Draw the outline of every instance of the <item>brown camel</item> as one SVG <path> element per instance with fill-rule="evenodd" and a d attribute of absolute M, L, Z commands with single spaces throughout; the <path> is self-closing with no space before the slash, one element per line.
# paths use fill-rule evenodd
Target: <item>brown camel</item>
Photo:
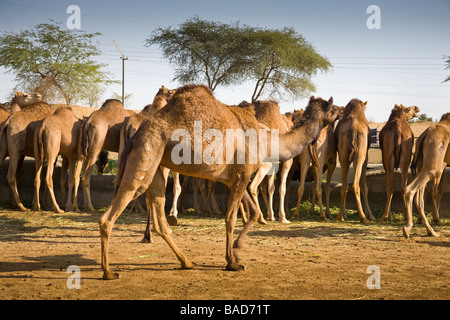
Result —
<path fill-rule="evenodd" d="M 35 183 L 35 198 L 34 210 L 40 211 L 39 197 L 39 193 L 41 181 L 41 172 L 44 160 L 47 159 L 47 169 L 45 181 L 50 195 L 55 212 L 60 213 L 64 212 L 58 205 L 54 194 L 53 183 L 53 177 L 54 163 L 60 154 L 69 167 L 69 179 L 67 201 L 65 205 L 65 210 L 78 211 L 77 194 L 81 170 L 81 158 L 78 149 L 78 145 L 79 131 L 83 123 L 83 119 L 78 119 L 74 114 L 71 107 L 62 107 L 57 109 L 54 113 L 43 120 L 34 137 L 36 174 Z M 65 195 L 65 190 L 66 170 L 61 169 L 61 182 L 62 194 Z M 72 191 L 73 193 L 73 202 L 72 199 Z"/>
<path fill-rule="evenodd" d="M 242 245 L 243 239 L 258 216 L 258 212 L 246 190 L 251 176 L 259 167 L 261 161 L 249 161 L 255 156 L 246 151 L 253 147 L 248 139 L 241 140 L 236 132 L 240 130 L 255 130 L 261 127 L 254 117 L 240 118 L 236 116 L 240 112 L 234 112 L 215 98 L 210 90 L 206 86 L 188 85 L 178 89 L 165 108 L 143 122 L 138 131 L 127 144 L 122 157 L 117 179 L 116 191 L 109 208 L 99 220 L 102 249 L 102 266 L 104 279 L 115 279 L 119 276 L 110 270 L 108 254 L 109 248 L 109 240 L 114 223 L 131 200 L 145 191 L 150 200 L 152 216 L 155 230 L 168 244 L 174 252 L 184 269 L 189 269 L 195 266 L 177 247 L 170 234 L 164 212 L 165 194 L 165 181 L 161 166 L 171 169 L 185 175 L 203 178 L 224 183 L 230 190 L 228 205 L 225 221 L 226 227 L 226 250 L 227 270 L 241 270 L 245 268 L 238 264 L 238 252 Z M 278 150 L 270 148 L 273 137 L 270 131 L 267 136 L 267 144 L 255 142 L 260 149 L 266 147 L 267 154 L 274 155 L 277 150 L 279 161 L 285 161 L 298 154 L 317 137 L 322 127 L 335 119 L 337 114 L 331 101 L 316 99 L 311 102 L 298 125 L 289 132 L 279 137 Z M 242 199 L 252 205 L 251 216 L 233 246 L 233 235 L 238 206 Z M 208 135 L 215 132 L 214 145 L 217 149 L 212 149 L 212 142 L 208 144 L 205 140 L 199 141 L 199 134 Z M 211 161 L 212 151 L 215 151 L 216 161 Z M 227 129 L 230 142 L 226 143 Z M 223 141 L 219 141 L 221 133 Z M 241 162 L 243 154 L 246 158 Z M 232 160 L 226 154 L 233 156 Z"/>
<path fill-rule="evenodd" d="M 353 162 L 354 176 L 353 187 L 356 199 L 360 220 L 364 224 L 374 219 L 368 203 L 368 191 L 366 181 L 366 171 L 368 159 L 368 152 L 370 144 L 370 131 L 365 113 L 367 102 L 363 102 L 357 99 L 352 99 L 345 107 L 343 113 L 342 118 L 338 123 L 335 130 L 335 136 L 341 170 L 342 182 L 340 211 L 336 219 L 343 221 L 346 216 L 346 210 L 345 205 L 348 188 L 347 176 L 349 171 L 349 167 Z M 361 190 L 363 195 L 366 213 L 365 215 L 361 202 Z"/>
<path fill-rule="evenodd" d="M 20 110 L 27 105 L 41 100 L 41 95 L 37 93 L 28 93 L 16 91 L 14 96 L 8 105 L 4 105 L 0 110 L 0 163 L 0 167 L 4 160 L 8 155 L 8 150 L 7 145 L 6 136 L 2 133 L 6 127 L 6 120 L 14 113 Z"/>
<path fill-rule="evenodd" d="M 92 204 L 90 193 L 90 180 L 95 162 L 99 155 L 102 149 L 114 152 L 119 152 L 120 129 L 125 119 L 135 113 L 133 111 L 125 109 L 119 100 L 111 99 L 105 101 L 99 110 L 93 112 L 84 123 L 80 133 L 79 144 L 81 156 L 83 160 L 83 164 L 82 169 L 83 173 L 81 180 L 83 188 L 84 200 L 84 205 L 85 211 L 95 212 L 95 210 Z"/>
<path fill-rule="evenodd" d="M 411 159 L 414 141 L 414 135 L 408 123 L 409 120 L 417 116 L 420 110 L 417 106 L 405 107 L 402 105 L 395 105 L 387 122 L 379 134 L 379 142 L 382 153 L 382 159 L 387 181 L 387 200 L 384 214 L 381 218 L 381 221 L 384 222 L 391 219 L 391 204 L 393 193 L 393 186 L 394 170 L 400 168 L 401 174 L 401 190 L 402 198 L 404 198 L 404 190 L 407 184 L 408 172 Z"/>
<path fill-rule="evenodd" d="M 26 208 L 21 203 L 17 187 L 17 181 L 16 176 L 18 168 L 25 156 L 34 157 L 34 145 L 33 140 L 34 134 L 43 119 L 54 112 L 46 102 L 36 102 L 22 108 L 21 110 L 14 113 L 11 116 L 6 122 L 5 136 L 7 141 L 9 158 L 10 158 L 7 178 L 15 203 L 20 210 L 25 211 L 30 211 Z"/>
<path fill-rule="evenodd" d="M 334 131 L 337 121 L 342 115 L 344 107 L 340 107 L 340 113 L 335 122 L 329 124 L 323 128 L 318 138 L 309 148 L 304 150 L 299 156 L 300 172 L 300 182 L 298 190 L 298 194 L 296 210 L 293 214 L 292 219 L 297 219 L 299 215 L 299 210 L 301 201 L 304 191 L 304 186 L 307 174 L 310 167 L 311 162 L 314 179 L 314 185 L 310 210 L 310 214 L 314 213 L 315 203 L 315 198 L 317 197 L 319 205 L 320 216 L 324 221 L 331 219 L 331 215 L 329 201 L 331 190 L 331 177 L 334 172 L 336 166 L 337 150 L 334 137 Z M 325 167 L 327 171 L 327 178 L 325 186 L 325 192 L 326 212 L 323 211 L 322 198 L 322 177 Z M 312 157 L 313 153 L 317 157 L 317 161 L 313 161 Z"/>
<path fill-rule="evenodd" d="M 288 118 L 283 116 L 280 112 L 278 104 L 272 101 L 255 101 L 253 105 L 255 112 L 255 118 L 267 128 L 270 130 L 278 130 L 279 134 L 286 133 L 293 125 L 292 121 Z M 272 163 L 264 163 L 257 171 L 253 179 L 248 188 L 250 194 L 257 207 L 260 208 L 258 198 L 258 188 L 265 177 L 267 177 L 267 190 L 262 190 L 268 194 L 268 203 L 266 204 L 268 221 L 275 221 L 273 207 L 273 197 L 275 190 L 275 182 L 274 184 L 275 173 L 266 176 L 269 170 L 273 168 Z M 286 184 L 287 176 L 292 165 L 293 159 L 289 159 L 286 161 L 281 162 L 281 171 L 279 177 L 280 181 L 279 186 L 279 217 L 278 221 L 282 223 L 291 223 L 286 218 L 284 199 L 286 192 Z M 260 214 L 260 223 L 266 223 L 261 211 Z"/>
<path fill-rule="evenodd" d="M 416 197 L 416 203 L 419 213 L 419 217 L 424 224 L 428 235 L 437 237 L 439 234 L 435 232 L 428 222 L 424 210 L 424 199 L 425 187 L 430 180 L 433 181 L 432 191 L 432 195 L 434 207 L 434 216 L 435 222 L 438 222 L 438 207 L 439 198 L 443 195 L 439 195 L 439 188 L 442 176 L 446 166 L 450 164 L 450 150 L 449 146 L 450 140 L 450 113 L 447 113 L 442 116 L 441 121 L 430 126 L 418 139 L 413 161 L 412 171 L 417 173 L 413 180 L 405 187 L 405 209 L 406 225 L 403 229 L 403 233 L 406 238 L 410 238 L 410 231 L 413 225 L 412 216 L 412 202 L 415 195 Z"/>

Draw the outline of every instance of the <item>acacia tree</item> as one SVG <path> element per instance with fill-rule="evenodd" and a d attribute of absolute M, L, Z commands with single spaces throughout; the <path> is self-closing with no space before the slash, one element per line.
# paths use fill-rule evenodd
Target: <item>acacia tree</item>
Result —
<path fill-rule="evenodd" d="M 186 21 L 177 27 L 157 28 L 146 41 L 146 46 L 157 45 L 162 49 L 163 55 L 172 64 L 176 67 L 174 80 L 184 83 L 195 82 L 199 81 L 207 84 L 213 91 L 220 85 L 227 85 L 236 84 L 244 80 L 243 76 L 251 63 L 246 50 L 246 33 L 249 28 L 238 23 L 228 24 L 206 21 L 196 17 Z"/>
<path fill-rule="evenodd" d="M 184 83 L 195 82 L 204 82 L 214 91 L 218 86 L 234 85 L 247 81 L 255 81 L 255 87 L 252 97 L 252 101 L 265 96 L 276 96 L 282 99 L 303 97 L 314 91 L 315 87 L 311 79 L 319 70 L 328 71 L 331 66 L 330 62 L 316 52 L 312 45 L 293 29 L 289 28 L 278 30 L 256 28 L 236 23 L 228 24 L 206 21 L 196 17 L 186 21 L 176 28 L 170 27 L 156 29 L 146 41 L 146 46 L 159 45 L 165 58 L 176 67 L 174 80 Z"/>
<path fill-rule="evenodd" d="M 87 33 L 75 30 L 63 30 L 57 22 L 52 24 L 40 24 L 31 29 L 18 32 L 7 32 L 0 36 L 0 65 L 6 68 L 8 73 L 13 73 L 18 84 L 16 89 L 35 91 L 41 93 L 44 99 L 49 101 L 63 98 L 67 105 L 89 95 L 88 91 L 101 85 L 112 82 L 108 73 L 100 71 L 105 65 L 96 62 L 93 58 L 101 54 L 94 43 L 95 38 L 101 33 Z"/>
<path fill-rule="evenodd" d="M 289 98 L 296 99 L 304 97 L 315 91 L 316 87 L 312 81 L 312 76 L 316 75 L 318 71 L 326 72 L 330 69 L 331 65 L 328 59 L 317 53 L 313 46 L 292 28 L 286 28 L 282 29 L 254 29 L 252 36 L 251 44 L 253 47 L 251 51 L 255 56 L 252 60 L 249 76 L 256 82 L 252 97 L 252 101 L 258 100 L 262 95 L 278 98 L 285 100 Z"/>

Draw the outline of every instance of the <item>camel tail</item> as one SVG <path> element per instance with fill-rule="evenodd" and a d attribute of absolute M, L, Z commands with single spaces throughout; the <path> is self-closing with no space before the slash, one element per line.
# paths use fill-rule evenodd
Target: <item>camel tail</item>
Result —
<path fill-rule="evenodd" d="M 316 151 L 316 148 L 313 146 L 314 142 L 310 144 L 309 143 L 308 148 L 311 159 L 312 162 L 314 166 L 318 167 L 320 166 Z"/>
<path fill-rule="evenodd" d="M 39 157 L 42 163 L 44 160 L 44 150 L 43 135 L 45 128 L 45 127 L 43 124 L 39 129 L 37 137 L 37 152 Z"/>
<path fill-rule="evenodd" d="M 118 190 L 125 171 L 127 159 L 133 147 L 134 141 L 134 136 L 130 139 L 129 139 L 124 148 L 120 156 L 119 163 L 118 171 L 114 182 L 115 186 L 114 196 L 115 196 Z"/>
<path fill-rule="evenodd" d="M 85 121 L 82 126 L 80 130 L 80 138 L 79 136 L 80 142 L 80 152 L 81 156 L 83 159 L 87 158 L 88 152 L 89 142 L 88 144 L 89 138 L 88 140 L 89 130 L 89 124 Z"/>
<path fill-rule="evenodd" d="M 349 133 L 350 149 L 349 161 L 352 162 L 354 159 L 355 154 L 358 152 L 358 135 L 355 131 L 351 130 Z"/>
<path fill-rule="evenodd" d="M 417 171 L 417 166 L 420 159 L 422 159 L 423 155 L 423 142 L 425 139 L 421 137 L 420 136 L 418 142 L 417 140 L 416 148 L 410 168 L 413 175 L 416 175 Z"/>
<path fill-rule="evenodd" d="M 402 150 L 402 144 L 401 137 L 397 134 L 395 134 L 394 139 L 394 168 L 397 169 L 399 168 L 400 159 Z"/>

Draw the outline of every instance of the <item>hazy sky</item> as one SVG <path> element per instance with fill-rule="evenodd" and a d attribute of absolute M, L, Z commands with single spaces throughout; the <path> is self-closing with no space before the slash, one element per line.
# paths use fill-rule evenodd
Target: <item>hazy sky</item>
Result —
<path fill-rule="evenodd" d="M 0 32 L 23 30 L 52 19 L 65 24 L 70 15 L 66 12 L 68 5 L 78 5 L 81 10 L 81 29 L 88 32 L 101 31 L 100 48 L 103 53 L 99 61 L 108 64 L 107 70 L 114 74 L 117 80 L 121 79 L 122 65 L 113 43 L 115 39 L 128 59 L 125 63 L 125 91 L 133 95 L 127 108 L 138 109 L 151 102 L 160 85 L 175 89 L 181 84 L 172 82 L 174 70 L 162 57 L 158 47 L 145 48 L 143 43 L 157 26 L 175 26 L 195 16 L 205 19 L 227 23 L 235 21 L 254 26 L 273 28 L 292 27 L 314 45 L 318 52 L 328 58 L 334 66 L 330 73 L 316 75 L 313 79 L 318 91 L 312 94 L 328 99 L 332 95 L 336 104 L 345 105 L 354 97 L 368 102 L 367 119 L 380 122 L 386 121 L 394 104 L 416 105 L 425 113 L 435 119 L 450 111 L 450 84 L 442 81 L 450 74 L 450 70 L 445 70 L 443 55 L 450 55 L 450 0 L 415 1 L 411 0 L 368 1 L 362 0 L 336 0 L 308 1 L 304 0 L 252 1 L 240 0 L 216 1 L 212 0 L 168 1 L 86 1 L 82 0 L 60 1 L 0 1 Z M 250 100 L 254 83 L 216 89 L 216 97 L 226 104 L 236 104 L 243 100 Z M 14 76 L 5 73 L 6 69 L 0 68 L 0 101 L 6 101 L 15 85 Z M 381 29 L 371 30 L 367 28 L 366 21 L 372 15 L 365 11 L 371 5 L 378 5 L 381 11 Z M 283 112 L 306 106 L 307 99 L 296 101 L 279 101 Z M 113 91 L 121 94 L 121 83 L 108 88 L 103 99 L 110 98 Z"/>

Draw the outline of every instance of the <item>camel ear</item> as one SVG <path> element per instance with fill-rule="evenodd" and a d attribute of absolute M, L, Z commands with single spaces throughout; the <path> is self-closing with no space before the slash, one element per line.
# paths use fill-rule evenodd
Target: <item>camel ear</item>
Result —
<path fill-rule="evenodd" d="M 333 97 L 330 97 L 330 98 L 328 102 L 329 105 L 332 105 L 333 103 Z"/>
<path fill-rule="evenodd" d="M 16 91 L 15 94 L 16 97 L 20 96 L 21 93 L 18 91 Z"/>
<path fill-rule="evenodd" d="M 394 107 L 394 108 L 398 108 L 399 107 L 396 103 Z"/>
<path fill-rule="evenodd" d="M 364 106 L 366 106 L 368 102 L 367 100 L 365 103 L 364 101 Z"/>

